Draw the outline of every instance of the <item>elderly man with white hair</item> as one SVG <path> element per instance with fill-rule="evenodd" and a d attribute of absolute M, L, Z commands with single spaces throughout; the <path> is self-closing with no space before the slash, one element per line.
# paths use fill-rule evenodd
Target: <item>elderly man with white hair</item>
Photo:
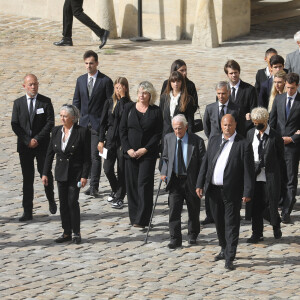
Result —
<path fill-rule="evenodd" d="M 200 231 L 200 223 L 199 219 L 200 209 L 200 200 L 195 193 L 197 176 L 200 170 L 201 164 L 206 151 L 203 139 L 195 134 L 187 132 L 188 122 L 183 114 L 177 114 L 172 120 L 172 125 L 174 132 L 164 136 L 164 145 L 162 158 L 163 162 L 161 173 L 161 179 L 167 183 L 166 190 L 169 191 L 169 219 L 170 239 L 169 248 L 174 249 L 182 246 L 181 219 L 181 215 L 184 199 L 186 201 L 188 212 L 188 230 L 189 244 L 194 246 L 197 242 L 197 238 Z"/>
<path fill-rule="evenodd" d="M 299 31 L 295 33 L 294 38 L 294 39 L 297 44 L 299 48 L 293 52 L 288 54 L 286 58 L 285 68 L 289 70 L 288 71 L 290 74 L 291 72 L 296 73 L 299 75 L 300 75 L 300 31 Z M 300 87 L 298 87 L 298 91 L 300 92 Z"/>
<path fill-rule="evenodd" d="M 273 227 L 274 239 L 280 239 L 282 235 L 280 223 L 281 221 L 278 211 L 278 204 L 281 196 L 285 191 L 286 175 L 285 170 L 286 170 L 284 158 L 284 142 L 280 135 L 268 125 L 269 114 L 266 108 L 258 107 L 251 110 L 251 117 L 254 127 L 247 133 L 247 139 L 252 145 L 255 163 L 255 177 L 256 177 L 253 200 L 246 205 L 246 213 L 250 215 L 252 219 L 252 236 L 246 241 L 249 243 L 257 243 L 263 240 L 263 219 L 267 219 Z"/>

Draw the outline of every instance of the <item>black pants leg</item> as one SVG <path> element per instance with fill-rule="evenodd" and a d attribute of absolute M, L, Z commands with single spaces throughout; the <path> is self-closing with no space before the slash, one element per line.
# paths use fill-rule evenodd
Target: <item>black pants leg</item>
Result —
<path fill-rule="evenodd" d="M 80 190 L 77 186 L 76 182 L 71 183 L 67 182 L 57 182 L 58 188 L 59 197 L 60 205 L 60 212 L 61 216 L 62 226 L 66 235 L 70 235 L 72 231 L 76 234 L 80 233 L 80 209 L 78 200 L 79 196 L 79 192 Z"/>
<path fill-rule="evenodd" d="M 116 193 L 118 188 L 118 180 L 115 174 L 114 166 L 116 161 L 117 157 L 116 149 L 109 149 L 108 152 L 109 155 L 108 156 L 106 160 L 105 158 L 103 165 L 103 169 L 110 184 L 111 188 L 114 193 Z"/>
<path fill-rule="evenodd" d="M 118 183 L 118 187 L 116 195 L 117 198 L 123 200 L 126 194 L 125 174 L 125 159 L 123 153 L 123 149 L 120 147 L 118 147 L 117 152 L 117 165 Z"/>
<path fill-rule="evenodd" d="M 263 236 L 263 216 L 265 208 L 265 200 L 266 196 L 265 191 L 265 187 L 266 183 L 257 181 L 256 180 L 255 185 L 254 193 L 252 201 L 252 230 L 254 235 L 257 236 Z"/>
<path fill-rule="evenodd" d="M 213 218 L 210 207 L 210 201 L 208 196 L 205 196 L 205 207 L 206 217 L 211 220 L 213 220 Z"/>
<path fill-rule="evenodd" d="M 287 192 L 284 198 L 283 203 L 283 207 L 282 214 L 290 214 L 296 201 L 296 196 L 298 179 L 299 157 L 299 153 L 297 152 L 291 152 L 286 146 L 285 149 L 285 159 L 287 170 Z"/>
<path fill-rule="evenodd" d="M 188 234 L 190 238 L 197 238 L 199 234 L 200 230 L 200 222 L 199 218 L 200 214 L 200 208 L 201 202 L 199 198 L 195 196 L 194 196 L 188 191 L 186 186 L 186 201 L 188 213 Z"/>
<path fill-rule="evenodd" d="M 92 129 L 91 132 L 91 169 L 90 182 L 90 186 L 98 190 L 101 172 L 101 164 L 102 164 L 97 147 L 99 141 L 99 137 L 97 132 L 96 131 Z"/>

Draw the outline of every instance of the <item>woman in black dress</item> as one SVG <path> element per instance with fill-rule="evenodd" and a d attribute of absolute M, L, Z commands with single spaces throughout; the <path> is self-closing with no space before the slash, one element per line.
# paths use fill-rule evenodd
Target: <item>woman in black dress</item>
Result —
<path fill-rule="evenodd" d="M 105 148 L 108 149 L 107 157 L 104 161 L 104 166 L 103 164 L 104 171 L 109 181 L 112 191 L 108 198 L 108 202 L 112 202 L 112 207 L 118 209 L 123 208 L 123 201 L 126 193 L 125 178 L 125 162 L 119 134 L 119 126 L 125 104 L 131 101 L 129 94 L 129 87 L 127 79 L 124 77 L 118 77 L 114 83 L 114 93 L 112 97 L 106 101 L 103 110 L 100 126 L 99 140 L 98 149 L 100 153 L 103 153 L 104 144 L 105 142 Z M 115 174 L 114 166 L 117 159 L 117 178 Z"/>
<path fill-rule="evenodd" d="M 163 122 L 162 113 L 159 107 L 154 104 L 156 97 L 156 92 L 152 84 L 148 81 L 144 81 L 139 84 L 137 93 L 138 99 L 136 103 L 129 103 L 125 105 L 120 125 L 120 134 L 121 142 L 125 157 L 125 169 L 126 187 L 128 203 L 130 223 L 135 227 L 143 228 L 148 225 L 151 214 L 153 202 L 154 174 L 156 160 L 158 156 L 160 140 L 161 140 Z"/>
<path fill-rule="evenodd" d="M 56 153 L 55 179 L 57 182 L 60 206 L 60 210 L 62 225 L 64 232 L 55 242 L 60 243 L 71 241 L 73 231 L 73 242 L 77 244 L 81 243 L 80 224 L 80 210 L 78 201 L 80 188 L 86 185 L 89 173 L 91 156 L 90 158 L 90 133 L 88 129 L 77 125 L 79 115 L 79 111 L 75 106 L 66 104 L 60 108 L 60 117 L 63 125 L 54 127 L 46 156 L 43 173 L 48 175 L 52 167 L 53 160 Z M 43 174 L 42 179 L 44 185 L 48 185 L 48 177 Z"/>

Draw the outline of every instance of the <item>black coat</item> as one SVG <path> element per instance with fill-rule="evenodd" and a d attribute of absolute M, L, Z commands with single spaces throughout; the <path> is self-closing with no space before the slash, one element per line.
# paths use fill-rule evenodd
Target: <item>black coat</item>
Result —
<path fill-rule="evenodd" d="M 271 127 L 268 138 L 266 141 L 264 149 L 264 159 L 266 179 L 267 191 L 267 195 L 268 201 L 270 208 L 270 223 L 275 226 L 278 222 L 278 205 L 280 197 L 284 194 L 287 177 L 286 174 L 286 167 L 284 157 L 284 144 L 282 139 L 280 135 L 274 130 Z M 252 144 L 255 132 L 255 128 L 252 128 L 247 134 L 247 138 L 248 142 Z M 251 216 L 251 201 L 246 206 L 246 215 Z"/>
<path fill-rule="evenodd" d="M 242 197 L 253 197 L 255 179 L 253 150 L 251 144 L 239 134 L 237 134 L 233 143 L 224 172 L 223 183 L 224 192 L 226 199 L 236 202 L 238 206 L 241 201 Z M 209 196 L 211 182 L 214 170 L 213 159 L 218 151 L 222 140 L 222 135 L 212 136 L 209 140 L 206 153 L 203 160 L 197 182 L 197 188 L 205 189 L 206 196 Z"/>
<path fill-rule="evenodd" d="M 163 137 L 168 133 L 174 132 L 173 131 L 172 124 L 172 120 L 170 114 L 170 95 L 164 94 L 160 96 L 160 104 L 159 106 L 162 112 L 164 121 L 163 124 Z M 188 132 L 191 133 L 193 132 L 194 122 L 194 109 L 193 102 L 191 97 L 189 97 L 189 101 L 187 105 L 186 110 L 183 112 L 180 111 L 180 98 L 179 97 L 178 104 L 175 108 L 174 115 L 175 116 L 178 114 L 184 114 L 188 122 Z"/>
<path fill-rule="evenodd" d="M 30 120 L 29 113 L 26 96 L 21 97 L 15 100 L 12 113 L 11 125 L 14 132 L 18 136 L 17 145 L 17 150 L 20 154 L 30 150 L 31 149 L 27 147 L 32 138 L 36 139 L 39 144 L 35 149 L 38 151 L 46 151 L 49 143 L 50 137 L 50 132 L 54 125 L 54 112 L 52 104 L 50 98 L 44 96 L 40 94 L 37 94 L 35 108 L 35 112 L 30 135 Z"/>
<path fill-rule="evenodd" d="M 159 147 L 160 142 L 162 134 L 162 130 L 163 122 L 162 115 L 161 111 L 159 107 L 155 105 L 149 105 L 148 109 L 142 119 L 139 120 L 137 113 L 136 107 L 136 103 L 127 103 L 124 108 L 120 125 L 119 132 L 121 140 L 121 144 L 126 158 L 129 158 L 127 151 L 131 149 L 135 150 L 135 151 L 141 148 L 145 148 L 149 151 L 143 156 L 144 159 L 148 158 L 152 159 L 158 157 Z"/>
<path fill-rule="evenodd" d="M 268 77 L 266 73 L 266 68 L 262 69 L 259 69 L 257 72 L 256 77 L 255 88 L 257 92 L 257 96 L 258 96 L 260 92 L 261 84 L 268 79 Z"/>
<path fill-rule="evenodd" d="M 103 107 L 106 100 L 112 96 L 113 92 L 113 83 L 111 79 L 107 76 L 99 71 L 98 70 L 97 78 L 94 85 L 92 92 L 91 99 L 89 99 L 88 91 L 87 86 L 88 78 L 88 74 L 84 74 L 77 79 L 73 100 L 73 104 L 80 110 L 80 126 L 87 127 L 89 123 L 95 131 L 99 131 L 100 124 Z"/>
<path fill-rule="evenodd" d="M 123 96 L 117 103 L 113 111 L 113 99 L 111 98 L 106 101 L 104 105 L 100 125 L 99 138 L 99 142 L 106 142 L 104 146 L 108 149 L 118 148 L 121 144 L 119 134 L 119 127 L 123 112 L 125 104 L 131 101 L 127 98 Z"/>
<path fill-rule="evenodd" d="M 53 160 L 56 153 L 55 179 L 56 181 L 67 182 L 65 181 L 74 182 L 78 182 L 82 178 L 88 178 L 90 167 L 91 158 L 90 139 L 91 134 L 87 128 L 84 128 L 76 124 L 74 124 L 68 143 L 64 153 L 61 149 L 62 130 L 62 126 L 57 126 L 52 130 L 52 134 L 48 149 L 44 166 L 43 175 L 48 174 L 52 167 Z"/>

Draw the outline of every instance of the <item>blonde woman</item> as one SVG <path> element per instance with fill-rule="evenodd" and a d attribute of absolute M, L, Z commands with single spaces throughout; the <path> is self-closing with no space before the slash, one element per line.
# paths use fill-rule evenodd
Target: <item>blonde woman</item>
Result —
<path fill-rule="evenodd" d="M 285 92 L 285 87 L 286 75 L 287 75 L 285 71 L 283 70 L 279 71 L 274 75 L 273 83 L 270 95 L 268 107 L 268 112 L 271 112 L 274 100 L 277 95 Z"/>

